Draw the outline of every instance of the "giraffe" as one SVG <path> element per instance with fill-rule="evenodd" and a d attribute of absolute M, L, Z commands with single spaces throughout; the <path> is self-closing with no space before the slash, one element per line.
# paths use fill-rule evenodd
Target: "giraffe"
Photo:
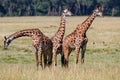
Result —
<path fill-rule="evenodd" d="M 8 49 L 7 48 L 9 45 L 13 40 L 18 38 L 21 37 L 27 36 L 32 38 L 32 46 L 34 47 L 35 51 L 36 60 L 37 70 L 38 70 L 39 63 L 38 56 L 38 52 L 40 52 L 40 64 L 43 69 L 42 60 L 42 54 L 44 58 L 44 67 L 48 66 L 46 65 L 50 66 L 52 63 L 52 43 L 50 39 L 46 36 L 37 28 L 34 29 L 26 29 L 18 31 L 12 34 L 8 37 L 5 36 L 4 39 L 5 37 L 4 44 L 4 49 Z"/>
<path fill-rule="evenodd" d="M 78 61 L 80 49 L 81 47 L 81 62 L 83 65 L 84 61 L 84 55 L 85 53 L 88 40 L 87 35 L 86 37 L 86 33 L 88 29 L 97 15 L 100 16 L 102 16 L 102 10 L 100 6 L 97 6 L 90 16 L 81 24 L 78 24 L 78 26 L 76 28 L 71 34 L 67 35 L 63 41 L 62 45 L 64 58 L 62 59 L 64 59 L 64 63 L 61 64 L 65 66 L 63 67 L 68 67 L 68 62 L 69 56 L 71 52 L 71 51 L 75 49 L 76 55 L 76 63 L 77 65 Z"/>
<path fill-rule="evenodd" d="M 57 64 L 57 54 L 60 53 L 61 53 L 62 49 L 62 41 L 64 36 L 65 30 L 65 29 L 66 15 L 70 16 L 73 14 L 67 9 L 63 10 L 63 11 L 61 15 L 61 17 L 60 26 L 58 30 L 55 34 L 51 39 L 51 40 L 53 44 L 53 50 L 54 62 L 54 66 L 58 65 Z"/>

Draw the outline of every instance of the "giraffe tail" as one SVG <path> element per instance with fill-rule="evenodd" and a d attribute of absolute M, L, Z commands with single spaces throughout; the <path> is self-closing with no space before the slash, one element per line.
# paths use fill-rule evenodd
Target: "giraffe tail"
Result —
<path fill-rule="evenodd" d="M 65 63 L 64 62 L 64 54 L 61 54 L 61 61 L 62 67 L 63 67 Z"/>

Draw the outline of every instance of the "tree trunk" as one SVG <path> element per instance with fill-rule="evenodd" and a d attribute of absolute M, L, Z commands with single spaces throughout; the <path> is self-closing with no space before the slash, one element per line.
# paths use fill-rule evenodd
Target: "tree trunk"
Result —
<path fill-rule="evenodd" d="M 115 14 L 115 8 L 112 8 L 112 12 L 111 16 L 114 16 Z"/>

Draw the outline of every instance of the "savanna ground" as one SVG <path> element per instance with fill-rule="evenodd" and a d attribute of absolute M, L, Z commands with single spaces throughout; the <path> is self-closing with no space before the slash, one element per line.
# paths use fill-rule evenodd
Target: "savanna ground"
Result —
<path fill-rule="evenodd" d="M 61 68 L 60 57 L 60 55 L 58 55 L 58 65 L 55 70 L 53 68 L 47 68 L 43 70 L 40 68 L 37 72 L 36 67 L 34 51 L 32 47 L 32 42 L 31 38 L 25 37 L 17 39 L 12 42 L 8 48 L 8 50 L 3 50 L 3 46 L 4 36 L 7 36 L 15 32 L 23 29 L 34 28 L 38 28 L 46 35 L 50 37 L 52 37 L 59 27 L 60 17 L 49 17 L 43 16 L 45 17 L 1 17 L 0 20 L 0 80 L 119 80 L 120 78 L 120 18 L 116 17 L 103 17 L 105 18 L 98 17 L 94 20 L 90 28 L 87 33 L 89 40 L 86 53 L 85 56 L 85 64 L 81 65 L 79 59 L 79 63 L 76 68 L 74 67 L 75 63 L 75 52 L 73 51 L 70 56 L 69 61 L 69 67 L 70 68 L 66 69 Z M 66 30 L 65 36 L 70 33 L 76 28 L 77 24 L 82 22 L 88 17 L 67 17 Z"/>

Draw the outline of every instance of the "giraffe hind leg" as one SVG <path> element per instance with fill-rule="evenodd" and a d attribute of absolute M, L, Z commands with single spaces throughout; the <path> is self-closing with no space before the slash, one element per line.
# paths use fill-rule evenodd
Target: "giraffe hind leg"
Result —
<path fill-rule="evenodd" d="M 69 53 L 69 48 L 65 46 L 63 46 L 63 54 L 65 54 L 61 56 L 63 57 L 64 56 L 63 60 L 64 58 L 64 64 L 62 64 L 63 66 L 67 68 L 68 66 L 68 59 L 69 55 L 70 51 Z"/>
<path fill-rule="evenodd" d="M 43 53 L 44 63 L 44 68 L 46 68 L 47 64 L 47 54 L 45 53 Z"/>
<path fill-rule="evenodd" d="M 48 67 L 51 66 L 52 62 L 53 53 L 52 52 L 52 48 L 49 52 L 48 50 L 48 61 L 47 59 L 48 63 Z"/>
<path fill-rule="evenodd" d="M 64 55 L 65 54 L 61 53 L 61 63 L 62 65 L 60 66 L 64 67 Z"/>
<path fill-rule="evenodd" d="M 84 59 L 86 48 L 88 40 L 88 38 L 85 38 L 82 46 L 81 47 L 81 63 L 83 64 L 84 63 Z"/>

